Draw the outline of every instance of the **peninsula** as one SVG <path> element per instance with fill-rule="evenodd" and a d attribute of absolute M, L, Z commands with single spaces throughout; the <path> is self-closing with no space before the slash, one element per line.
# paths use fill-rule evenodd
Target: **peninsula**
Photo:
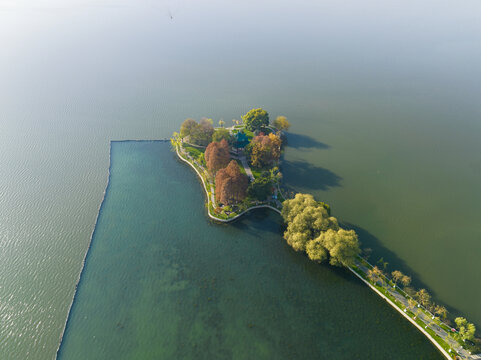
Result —
<path fill-rule="evenodd" d="M 361 250 L 358 237 L 354 230 L 343 229 L 336 218 L 331 215 L 330 205 L 315 200 L 311 194 L 289 194 L 281 188 L 280 156 L 286 141 L 285 132 L 291 127 L 286 117 L 280 115 L 270 124 L 268 114 L 263 108 L 249 110 L 240 120 L 233 120 L 233 125 L 226 128 L 223 120 L 219 120 L 219 127 L 214 127 L 212 119 L 204 118 L 198 122 L 187 118 L 182 124 L 179 132 L 172 135 L 171 142 L 179 158 L 193 168 L 201 180 L 207 196 L 207 210 L 209 217 L 218 222 L 230 222 L 255 208 L 270 208 L 281 215 L 286 225 L 284 238 L 295 251 L 305 253 L 310 260 L 320 263 L 326 261 L 331 265 L 346 268 L 367 285 L 427 337 L 447 359 L 481 359 L 481 355 L 473 355 L 481 352 L 481 340 L 475 337 L 476 328 L 463 317 L 449 318 L 445 307 L 434 303 L 426 289 L 415 290 L 411 285 L 411 277 L 395 269 L 389 276 L 386 270 L 388 263 L 381 259 L 374 266 L 367 261 L 366 251 Z"/>

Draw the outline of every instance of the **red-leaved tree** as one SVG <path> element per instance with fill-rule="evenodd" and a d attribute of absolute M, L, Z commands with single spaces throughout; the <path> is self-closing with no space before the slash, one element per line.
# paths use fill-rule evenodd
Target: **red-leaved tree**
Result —
<path fill-rule="evenodd" d="M 229 146 L 226 140 L 224 138 L 219 142 L 211 142 L 207 147 L 205 151 L 205 158 L 206 164 L 208 169 L 211 174 L 215 175 L 218 170 L 224 168 L 228 165 L 230 157 L 229 152 Z"/>
<path fill-rule="evenodd" d="M 232 160 L 227 167 L 218 171 L 215 179 L 216 189 L 216 198 L 218 202 L 226 205 L 230 205 L 243 200 L 246 196 L 246 192 L 248 185 L 248 179 L 246 175 L 241 173 L 238 165 L 236 161 Z"/>

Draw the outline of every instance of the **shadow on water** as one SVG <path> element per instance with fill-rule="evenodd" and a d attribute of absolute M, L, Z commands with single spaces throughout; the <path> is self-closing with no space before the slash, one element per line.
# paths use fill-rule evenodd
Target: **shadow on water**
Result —
<path fill-rule="evenodd" d="M 294 161 L 283 161 L 281 168 L 281 170 L 288 180 L 289 185 L 295 188 L 299 187 L 304 189 L 319 190 L 327 190 L 332 187 L 340 187 L 341 177 L 329 170 L 301 160 Z"/>
<path fill-rule="evenodd" d="M 381 266 L 378 263 L 379 259 L 383 258 L 388 264 L 384 272 L 389 276 L 393 270 L 398 270 L 407 275 L 411 276 L 412 280 L 411 288 L 412 287 L 417 290 L 424 288 L 432 295 L 434 302 L 445 306 L 451 315 L 458 316 L 457 314 L 461 314 L 459 310 L 449 305 L 442 302 L 438 297 L 436 293 L 420 280 L 420 275 L 405 263 L 405 261 L 398 257 L 394 252 L 383 246 L 379 239 L 367 230 L 359 226 L 349 223 L 342 223 L 341 226 L 347 229 L 355 230 L 359 237 L 361 244 L 361 250 L 371 249 L 370 253 L 368 257 L 369 262 L 374 265 Z"/>
<path fill-rule="evenodd" d="M 330 146 L 315 139 L 309 136 L 300 134 L 291 133 L 287 133 L 287 146 L 290 147 L 301 150 L 304 149 L 314 148 L 319 149 L 326 149 L 330 148 Z"/>
<path fill-rule="evenodd" d="M 274 217 L 272 213 L 273 211 L 269 209 L 255 209 L 250 212 L 237 221 L 229 224 L 228 225 L 257 237 L 261 237 L 261 233 L 268 232 L 274 234 L 278 234 L 281 238 L 284 230 L 283 227 L 282 220 L 279 215 Z"/>

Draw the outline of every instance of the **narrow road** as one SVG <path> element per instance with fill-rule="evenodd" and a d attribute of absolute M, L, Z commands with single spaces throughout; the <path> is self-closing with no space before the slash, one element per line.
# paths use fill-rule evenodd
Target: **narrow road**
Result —
<path fill-rule="evenodd" d="M 455 350 L 460 358 L 465 359 L 479 359 L 479 357 L 471 354 L 466 350 L 455 340 L 449 335 L 449 333 L 434 322 L 433 315 L 428 312 L 418 304 L 417 307 L 411 308 L 408 301 L 408 298 L 399 293 L 396 289 L 392 287 L 384 281 L 382 284 L 379 280 L 376 284 L 384 289 L 399 302 L 405 307 L 404 313 L 408 309 L 415 314 L 415 318 L 421 320 L 424 324 L 425 329 L 430 329 L 435 332 L 435 334 L 445 341 L 449 346 Z M 369 269 L 358 261 L 355 265 L 367 276 Z"/>
<path fill-rule="evenodd" d="M 255 178 L 250 168 L 246 157 L 243 152 L 238 155 L 233 155 L 231 152 L 231 156 L 233 159 L 237 159 L 240 160 L 245 171 L 250 180 L 254 182 Z"/>

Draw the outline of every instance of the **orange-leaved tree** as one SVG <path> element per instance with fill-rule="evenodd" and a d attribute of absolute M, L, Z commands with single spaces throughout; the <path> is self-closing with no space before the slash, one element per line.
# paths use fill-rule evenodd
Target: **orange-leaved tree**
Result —
<path fill-rule="evenodd" d="M 217 171 L 227 166 L 229 162 L 230 157 L 229 152 L 229 146 L 226 140 L 223 139 L 219 142 L 211 142 L 207 147 L 205 151 L 205 159 L 207 167 L 211 174 L 215 175 Z"/>
<path fill-rule="evenodd" d="M 249 146 L 248 151 L 250 155 L 251 164 L 255 167 L 261 168 L 269 165 L 279 160 L 281 153 L 281 146 L 282 142 L 279 136 L 272 133 L 268 135 L 261 134 L 255 137 L 254 138 Z"/>
<path fill-rule="evenodd" d="M 236 161 L 232 160 L 227 167 L 218 171 L 215 180 L 216 189 L 215 192 L 217 202 L 228 205 L 241 201 L 245 198 L 248 185 L 248 179 L 246 175 L 241 173 L 238 165 Z"/>

